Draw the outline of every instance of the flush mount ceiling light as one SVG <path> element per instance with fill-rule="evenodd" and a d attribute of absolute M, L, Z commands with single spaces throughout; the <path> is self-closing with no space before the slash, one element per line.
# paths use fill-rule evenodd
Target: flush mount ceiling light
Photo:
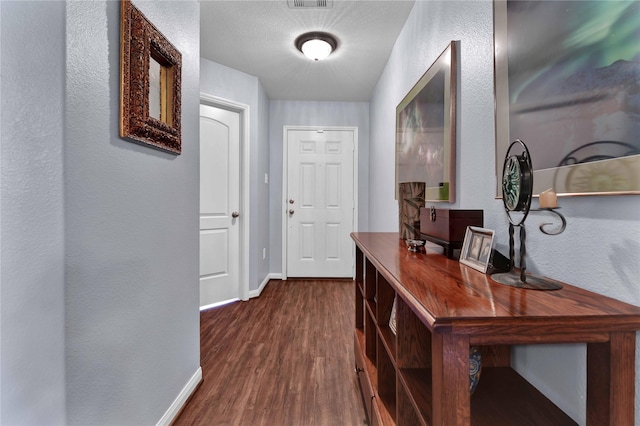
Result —
<path fill-rule="evenodd" d="M 304 55 L 313 60 L 318 61 L 326 58 L 337 48 L 337 40 L 330 34 L 323 32 L 310 32 L 301 35 L 296 39 L 295 44 L 296 48 L 301 51 Z"/>

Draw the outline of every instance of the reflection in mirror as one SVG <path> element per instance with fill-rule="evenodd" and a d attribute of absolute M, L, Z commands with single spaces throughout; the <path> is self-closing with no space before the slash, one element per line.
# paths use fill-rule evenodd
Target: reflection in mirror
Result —
<path fill-rule="evenodd" d="M 158 120 L 161 120 L 161 90 L 162 92 L 161 83 L 161 65 L 151 55 L 149 62 L 149 116 Z"/>
<path fill-rule="evenodd" d="M 396 196 L 398 200 L 400 185 L 404 183 L 420 183 L 424 188 L 425 201 L 455 202 L 455 156 L 456 134 L 457 60 L 459 49 L 459 41 L 452 41 L 399 104 L 396 109 Z"/>

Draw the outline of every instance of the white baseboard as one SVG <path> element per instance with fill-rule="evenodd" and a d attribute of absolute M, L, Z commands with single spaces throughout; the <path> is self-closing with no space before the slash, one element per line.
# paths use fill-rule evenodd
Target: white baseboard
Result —
<path fill-rule="evenodd" d="M 267 275 L 257 290 L 253 290 L 249 292 L 249 297 L 252 298 L 259 297 L 261 293 L 264 289 L 268 282 L 272 279 L 278 279 L 276 280 L 282 279 L 282 274 L 280 273 L 272 273 Z"/>
<path fill-rule="evenodd" d="M 174 420 L 188 399 L 195 390 L 200 382 L 202 381 L 202 369 L 200 366 L 181 391 L 169 408 L 158 422 L 156 426 L 169 426 Z"/>

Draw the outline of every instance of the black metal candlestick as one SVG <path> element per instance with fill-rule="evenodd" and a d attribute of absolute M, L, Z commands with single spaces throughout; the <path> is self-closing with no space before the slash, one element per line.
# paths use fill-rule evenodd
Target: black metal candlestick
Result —
<path fill-rule="evenodd" d="M 543 223 L 540 227 L 541 232 L 548 235 L 556 235 L 564 231 L 566 224 L 565 218 L 554 209 L 530 209 L 533 189 L 533 177 L 531 159 L 528 149 L 522 141 L 516 140 L 510 146 L 507 152 L 503 169 L 503 201 L 509 220 L 509 257 L 510 271 L 505 273 L 496 273 L 490 277 L 495 281 L 507 285 L 522 288 L 542 290 L 553 290 L 562 288 L 562 284 L 554 280 L 531 274 L 526 272 L 526 234 L 525 221 L 530 211 L 549 211 L 560 217 L 562 224 L 559 231 L 552 232 L 548 230 L 549 223 Z M 519 253 L 520 263 L 518 272 L 515 266 L 515 227 L 519 228 Z M 511 149 L 519 145 L 523 152 L 519 155 L 509 156 Z M 506 190 L 513 190 L 514 186 L 518 189 L 516 198 L 513 194 L 508 202 Z M 513 212 L 520 212 L 523 216 L 519 218 L 512 215 Z M 519 171 L 519 175 L 508 169 L 508 166 Z M 514 180 L 517 180 L 517 185 L 514 185 Z"/>

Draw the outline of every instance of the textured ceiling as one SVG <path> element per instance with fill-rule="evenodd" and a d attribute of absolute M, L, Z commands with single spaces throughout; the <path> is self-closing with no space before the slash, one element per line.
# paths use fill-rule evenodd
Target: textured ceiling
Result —
<path fill-rule="evenodd" d="M 201 56 L 215 62 L 258 77 L 271 100 L 360 101 L 368 101 L 389 57 L 392 47 L 414 4 L 414 0 L 368 1 L 334 0 L 332 7 L 327 9 L 290 8 L 285 0 L 242 0 L 228 1 L 206 0 L 201 2 Z M 324 61 L 314 62 L 303 56 L 294 46 L 295 37 L 310 31 L 324 31 L 333 34 L 338 40 L 338 49 Z"/>

